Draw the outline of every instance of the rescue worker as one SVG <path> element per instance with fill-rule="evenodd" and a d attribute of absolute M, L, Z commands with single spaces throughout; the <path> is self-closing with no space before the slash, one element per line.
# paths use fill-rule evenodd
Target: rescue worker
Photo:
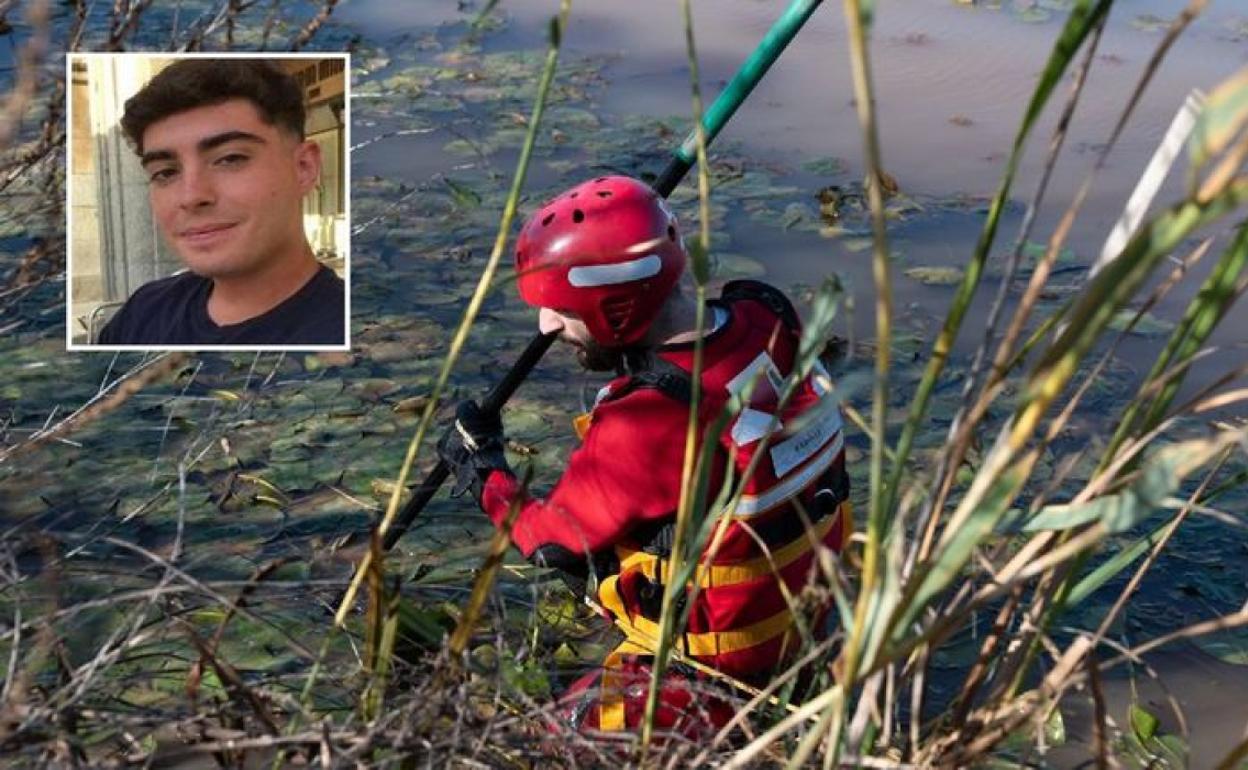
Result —
<path fill-rule="evenodd" d="M 546 499 L 528 497 L 504 458 L 502 421 L 469 401 L 459 404 L 456 421 L 439 443 L 439 455 L 453 468 L 459 490 L 469 489 L 496 526 L 504 526 L 513 500 L 520 498 L 510 537 L 526 558 L 562 570 L 585 582 L 627 637 L 606 659 L 602 669 L 573 684 L 565 700 L 578 727 L 602 730 L 633 729 L 642 721 L 680 490 L 690 402 L 696 303 L 677 285 L 688 259 L 674 214 L 650 186 L 629 177 L 607 176 L 580 184 L 543 205 L 524 225 L 515 252 L 520 297 L 540 309 L 539 327 L 576 347 L 581 363 L 590 369 L 623 372 L 600 391 L 591 413 L 577 420 L 582 442 Z M 788 601 L 816 577 L 815 542 L 839 552 L 852 530 L 840 413 L 811 374 L 782 406 L 778 401 L 798 350 L 800 322 L 790 302 L 775 288 L 753 281 L 733 281 L 707 307 L 698 420 L 702 434 L 735 397 L 740 408 L 719 437 L 709 486 L 712 500 L 727 478 L 736 485 L 760 448 L 763 453 L 713 552 L 704 552 L 700 584 L 677 648 L 687 657 L 751 685 L 762 686 L 798 651 L 799 641 Z M 724 700 L 693 695 L 685 682 L 699 677 L 677 662 L 665 682 L 656 727 L 695 736 L 722 725 L 733 713 Z M 823 609 L 804 619 L 811 626 L 821 625 Z"/>

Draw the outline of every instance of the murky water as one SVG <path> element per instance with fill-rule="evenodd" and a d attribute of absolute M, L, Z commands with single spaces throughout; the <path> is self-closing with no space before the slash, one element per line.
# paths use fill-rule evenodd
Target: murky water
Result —
<path fill-rule="evenodd" d="M 1030 24 L 1013 4 L 997 10 L 948 2 L 881 3 L 877 16 L 872 53 L 885 166 L 910 196 L 993 195 L 1023 109 L 1065 16 L 1046 2 L 1032 12 L 1048 19 Z M 719 145 L 739 144 L 743 155 L 778 165 L 812 195 L 829 180 L 802 170 L 803 162 L 829 156 L 845 160 L 850 178 L 862 179 L 861 135 L 852 98 L 845 27 L 838 5 L 822 6 L 719 138 Z M 1084 264 L 1095 256 L 1180 103 L 1192 88 L 1208 90 L 1248 62 L 1244 27 L 1248 9 L 1216 1 L 1173 47 L 1098 180 L 1068 242 Z M 575 4 L 563 56 L 606 57 L 605 82 L 591 106 L 605 115 L 688 115 L 691 103 L 679 4 L 654 0 Z M 1119 4 L 1112 15 L 1032 239 L 1043 241 L 1083 180 L 1099 146 L 1107 140 L 1133 86 L 1162 37 L 1157 20 L 1172 18 L 1184 4 L 1170 0 L 1136 0 Z M 837 271 L 853 288 L 861 309 L 873 298 L 868 251 L 855 252 L 808 233 L 777 234 L 774 230 L 729 223 L 730 249 L 763 261 L 769 280 L 783 287 Z M 778 14 L 779 4 L 739 1 L 695 4 L 694 17 L 702 81 L 709 98 L 732 74 Z M 419 181 L 450 172 L 460 160 L 438 150 L 450 137 L 435 131 L 422 137 L 378 143 L 356 153 L 355 171 Z M 980 229 L 980 215 L 949 216 L 914 227 L 895 227 L 891 234 L 908 266 L 960 264 L 968 258 Z M 393 4 L 367 0 L 344 7 L 343 19 L 386 45 L 428 34 L 438 24 L 462 18 L 451 4 Z M 503 4 L 510 25 L 488 42 L 489 48 L 531 50 L 542 47 L 547 23 L 557 3 Z M 898 302 L 934 326 L 942 316 L 953 290 L 921 285 L 897 272 L 893 279 Z M 1032 197 L 1061 100 L 1059 96 L 1036 132 L 1013 190 L 1020 204 Z M 1211 342 L 1222 346 L 1242 343 L 1248 312 L 1242 304 Z M 1155 314 L 1176 319 L 1197 287 L 1199 278 L 1187 281 L 1162 302 Z M 1124 345 L 1125 358 L 1137 369 L 1147 369 L 1155 343 L 1134 337 Z M 1017 232 L 1020 207 L 1003 227 L 995 253 L 1000 260 Z M 1176 198 L 1183 172 L 1182 160 L 1157 198 L 1158 206 Z M 1196 371 L 1196 380 L 1226 371 L 1227 356 Z M 984 290 L 967 329 L 977 329 L 991 291 Z M 870 312 L 859 312 L 857 333 L 872 335 Z M 961 347 L 973 350 L 979 335 L 964 332 Z M 369 127 L 357 127 L 356 142 L 371 136 Z M 1235 362 L 1248 360 L 1243 349 L 1229 354 Z M 530 189 L 543 187 L 540 167 Z"/>
<path fill-rule="evenodd" d="M 905 194 L 937 213 L 894 221 L 889 234 L 897 254 L 894 294 L 907 333 L 930 337 L 938 327 L 954 290 L 946 286 L 926 286 L 903 273 L 914 266 L 959 265 L 969 257 L 982 224 L 982 202 L 994 194 L 1021 115 L 1065 15 L 1046 2 L 1031 15 L 1049 17 L 1031 24 L 1016 4 L 997 10 L 942 1 L 881 3 L 874 33 L 873 60 L 884 163 Z M 845 30 L 838 3 L 820 9 L 722 134 L 715 148 L 768 169 L 771 181 L 796 187 L 813 210 L 821 186 L 862 179 L 861 135 L 852 98 Z M 638 0 L 628 3 L 576 3 L 562 54 L 564 61 L 593 60 L 602 77 L 584 91 L 582 104 L 610 125 L 638 117 L 674 117 L 677 133 L 613 165 L 575 165 L 581 157 L 565 148 L 531 167 L 528 188 L 536 198 L 572 180 L 607 170 L 660 171 L 664 154 L 688 126 L 689 85 L 679 5 L 663 0 Z M 1067 244 L 1075 254 L 1054 283 L 1076 287 L 1101 245 L 1180 104 L 1192 88 L 1209 89 L 1248 63 L 1248 7 L 1216 1 L 1174 46 L 1095 185 Z M 1080 186 L 1162 36 L 1157 21 L 1173 17 L 1183 4 L 1165 0 L 1121 2 L 1111 17 L 1031 240 L 1043 241 Z M 1248 578 L 1244 545 L 1211 521 L 1194 522 L 1172 547 L 1181 556 L 1159 565 L 1145 582 L 1120 638 L 1175 627 L 1241 601 Z M 777 222 L 735 214 L 723 220 L 716 248 L 758 260 L 767 280 L 787 289 L 816 282 L 830 271 L 841 275 L 855 297 L 854 333 L 872 337 L 870 253 L 857 238 L 830 240 L 811 227 L 776 227 Z M 446 151 L 447 144 L 499 119 L 487 102 L 466 106 L 460 121 L 427 125 L 425 133 L 381 140 L 356 152 L 352 165 L 357 178 L 376 176 L 438 188 L 440 178 L 491 172 L 504 188 L 512 171 L 519 140 L 480 159 Z M 1224 681 L 1243 681 L 1244 671 L 1188 647 L 1153 661 L 1188 711 L 1194 766 L 1221 757 L 1243 729 L 1244 709 L 1230 708 Z M 695 5 L 695 26 L 703 86 L 712 97 L 771 25 L 780 4 L 723 0 Z M 415 44 L 430 35 L 446 41 L 463 34 L 463 26 L 439 26 L 468 18 L 449 4 L 394 4 L 365 0 L 344 7 L 342 19 L 388 50 Z M 1041 173 L 1049 138 L 1067 89 L 1064 85 L 1037 129 L 1014 186 L 1015 205 L 1005 218 L 992 261 L 1001 264 Z M 490 51 L 540 51 L 554 3 L 502 4 L 508 24 L 483 43 Z M 1128 397 L 1130 382 L 1150 367 L 1159 337 L 1134 336 L 1125 341 L 1102 395 L 1106 408 Z M 1248 305 L 1239 305 L 1211 341 L 1230 350 L 1199 365 L 1190 379 L 1204 383 L 1247 359 Z M 1086 715 L 1076 707 L 1069 715 L 1072 746 L 1048 758 L 1056 766 L 1073 766 L 1087 759 Z M 1199 269 L 1153 311 L 1162 322 L 1178 318 L 1207 270 Z M 957 350 L 964 356 L 978 344 L 989 299 L 995 289 L 990 278 L 967 323 Z M 1111 715 L 1123 725 L 1134 690 L 1119 674 L 1106 679 Z M 355 144 L 411 126 L 403 119 L 373 116 L 355 126 Z M 1180 196 L 1184 167 L 1182 159 L 1157 197 L 1154 210 Z M 1076 620 L 1093 626 L 1108 606 L 1091 602 Z M 840 173 L 808 165 L 812 158 L 842 161 Z M 1238 600 L 1210 589 L 1221 580 Z M 1214 250 L 1228 239 L 1221 230 Z"/>
<path fill-rule="evenodd" d="M 456 78 L 455 103 L 437 111 L 437 78 L 418 88 L 366 88 L 412 65 L 453 69 L 464 20 L 476 12 L 446 0 L 412 3 L 354 0 L 339 7 L 319 46 L 339 49 L 353 31 L 360 35 L 356 65 L 376 71 L 358 79 L 353 142 L 359 146 L 352 161 L 357 226 L 372 216 L 380 223 L 356 237 L 355 360 L 300 356 L 271 362 L 273 384 L 244 415 L 214 395 L 254 387 L 250 357 L 206 356 L 203 368 L 148 390 L 99 422 L 3 471 L 4 524 L 94 537 L 116 531 L 154 551 L 171 543 L 180 500 L 161 488 L 186 450 L 196 458 L 187 481 L 189 569 L 204 578 L 246 578 L 258 560 L 292 555 L 290 581 L 346 572 L 345 555 L 324 544 L 364 527 L 379 500 L 376 482 L 393 478 L 417 418 L 398 404 L 426 393 L 468 290 L 488 250 L 519 145 L 517 119 L 529 95 L 554 1 L 501 2 L 508 24 L 481 39 L 486 51 L 516 53 L 511 65 L 492 64 L 510 92 Z M 953 289 L 917 283 L 905 269 L 964 262 L 979 232 L 982 203 L 994 190 L 1020 114 L 1062 19 L 1061 0 L 1040 0 L 1035 24 L 1012 2 L 997 10 L 938 0 L 880 3 L 873 49 L 885 166 L 922 210 L 892 221 L 890 236 L 897 258 L 894 280 L 903 335 L 929 336 L 942 318 Z M 861 339 L 872 337 L 869 254 L 859 233 L 832 239 L 820 235 L 815 192 L 829 183 L 850 187 L 862 178 L 861 139 L 852 100 L 840 4 L 826 3 L 714 146 L 722 172 L 740 165 L 740 180 L 716 186 L 716 252 L 791 292 L 835 270 L 857 300 L 852 326 Z M 603 169 L 656 172 L 688 123 L 689 90 L 678 5 L 667 0 L 577 1 L 566 40 L 567 90 L 551 112 L 527 187 L 531 199 Z M 1179 103 L 1191 87 L 1209 88 L 1248 62 L 1248 6 L 1215 0 L 1169 56 L 1095 189 L 1070 242 L 1076 254 L 1059 281 L 1073 285 L 1100 244 Z M 1218 522 L 1202 517 L 1186 524 L 1113 633 L 1125 643 L 1239 608 L 1248 587 L 1248 538 Z M 1119 0 L 1034 239 L 1041 240 L 1072 194 L 1161 36 L 1148 16 L 1170 17 L 1182 3 L 1159 0 Z M 28 300 L 25 325 L 0 344 L 6 378 L 1 395 L 17 429 L 33 432 L 55 409 L 87 401 L 112 367 L 107 356 L 62 356 L 56 286 Z M 1242 732 L 1244 717 L 1222 683 L 1241 685 L 1243 670 L 1181 649 L 1154 664 L 1191 705 L 1192 742 L 1213 755 Z M 508 427 L 543 451 L 535 459 L 541 484 L 553 478 L 568 451 L 565 414 L 575 407 L 567 351 L 555 351 L 520 393 Z M 717 91 L 779 12 L 779 2 L 716 0 L 695 7 L 700 64 L 708 96 Z M 446 567 L 458 586 L 478 563 L 487 522 L 455 500 L 433 502 L 395 559 L 408 570 Z M 527 336 L 536 315 L 504 293 L 492 296 L 453 381 L 457 396 L 482 390 Z M 1129 394 L 1130 379 L 1148 367 L 1159 338 L 1132 338 L 1096 398 L 1106 415 Z M 147 566 L 129 554 L 93 550 L 76 577 L 93 592 Z M 934 424 L 942 428 L 989 292 L 987 287 L 937 399 Z M 1034 189 L 1052 114 L 1035 136 L 1014 191 L 1020 202 Z M 903 400 L 927 342 L 912 338 L 897 366 L 896 397 Z M 1243 342 L 1248 311 L 1240 306 L 1213 340 L 1226 345 Z M 257 504 L 264 489 L 236 476 L 241 468 L 292 498 L 280 509 Z M 1192 377 L 1204 382 L 1246 357 L 1242 350 L 1209 360 Z M 1085 629 L 1097 623 L 1107 604 L 1089 600 L 1068 621 Z M 1173 320 L 1195 288 L 1189 280 L 1155 314 Z M 998 263 L 1021 217 L 1021 203 L 1010 210 L 993 259 Z M 1214 653 L 1248 660 L 1248 641 L 1229 640 Z M 1108 680 L 1114 707 L 1130 701 L 1129 687 Z M 1085 433 L 1061 439 L 1059 451 L 1072 451 L 1090 442 Z M 768 187 L 780 208 L 753 199 L 754 185 Z M 315 606 L 306 610 L 300 629 L 325 622 Z M 1248 507 L 1242 492 L 1218 503 L 1231 511 Z M 245 650 L 261 667 L 274 665 L 270 652 Z M 1177 173 L 1158 200 L 1176 197 Z M 922 436 L 937 452 L 944 435 Z M 275 600 L 282 613 L 300 603 Z M 574 139 L 557 146 L 556 129 Z"/>

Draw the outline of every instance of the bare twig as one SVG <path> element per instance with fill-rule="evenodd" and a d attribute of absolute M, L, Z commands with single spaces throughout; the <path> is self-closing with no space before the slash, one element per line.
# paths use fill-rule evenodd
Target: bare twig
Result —
<path fill-rule="evenodd" d="M 165 353 L 156 357 L 115 381 L 111 389 L 105 389 L 68 417 L 48 429 L 39 431 L 23 442 L 0 452 L 0 464 L 53 438 L 58 438 L 118 408 L 144 387 L 177 370 L 187 358 L 185 353 Z"/>
<path fill-rule="evenodd" d="M 292 41 L 289 47 L 289 51 L 299 51 L 307 44 L 331 15 L 339 0 L 323 0 L 322 6 L 317 15 L 308 21 Z"/>

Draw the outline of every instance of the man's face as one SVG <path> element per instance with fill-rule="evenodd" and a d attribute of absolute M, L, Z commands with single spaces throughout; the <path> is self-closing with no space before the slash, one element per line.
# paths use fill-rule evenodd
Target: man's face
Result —
<path fill-rule="evenodd" d="M 623 363 L 623 355 L 621 351 L 604 347 L 595 341 L 583 321 L 571 315 L 547 308 L 541 308 L 539 315 L 539 329 L 543 334 L 560 330 L 560 339 L 575 348 L 578 361 L 587 370 L 598 372 L 619 371 Z"/>
<path fill-rule="evenodd" d="M 153 211 L 163 235 L 192 272 L 207 277 L 241 277 L 263 269 L 291 255 L 301 255 L 307 248 L 302 226 L 301 199 L 316 183 L 321 168 L 317 144 L 301 141 L 289 132 L 263 120 L 253 103 L 241 98 L 179 112 L 149 125 L 142 136 L 142 164 L 149 177 L 149 193 Z"/>

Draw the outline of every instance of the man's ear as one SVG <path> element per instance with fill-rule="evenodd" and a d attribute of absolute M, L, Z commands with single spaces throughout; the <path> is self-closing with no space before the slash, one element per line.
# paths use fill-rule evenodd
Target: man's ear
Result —
<path fill-rule="evenodd" d="M 301 193 L 305 195 L 316 186 L 320 175 L 322 162 L 321 158 L 320 147 L 315 141 L 302 141 L 295 150 L 296 176 Z"/>

